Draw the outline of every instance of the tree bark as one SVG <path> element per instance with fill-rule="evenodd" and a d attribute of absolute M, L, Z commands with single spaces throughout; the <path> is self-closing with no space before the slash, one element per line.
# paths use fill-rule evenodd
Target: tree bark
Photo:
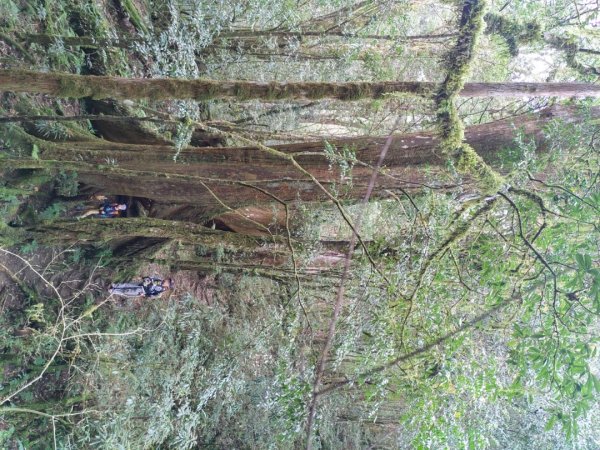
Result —
<path fill-rule="evenodd" d="M 115 258 L 122 261 L 141 261 L 156 262 L 161 259 L 175 259 L 175 264 L 179 269 L 211 270 L 218 266 L 221 270 L 234 271 L 253 270 L 265 275 L 292 278 L 297 273 L 304 278 L 317 273 L 335 275 L 334 266 L 344 259 L 344 254 L 336 250 L 335 246 L 325 243 L 323 252 L 303 261 L 297 261 L 298 267 L 294 270 L 289 246 L 294 244 L 279 236 L 270 236 L 261 238 L 211 229 L 194 223 L 146 218 L 120 218 L 73 221 L 56 221 L 42 223 L 28 229 L 37 240 L 46 244 L 73 242 L 95 243 L 121 241 L 125 238 L 134 237 L 141 239 L 140 246 L 131 241 L 120 246 Z M 167 240 L 178 241 L 166 250 L 162 250 Z"/>
<path fill-rule="evenodd" d="M 339 277 L 339 273 L 336 267 L 344 258 L 345 254 L 328 251 L 324 251 L 305 260 L 297 261 L 296 271 L 293 265 L 289 248 L 282 246 L 277 248 L 277 252 L 273 252 L 273 247 L 269 248 L 256 247 L 253 252 L 226 253 L 219 256 L 212 252 L 206 252 L 204 248 L 200 247 L 201 252 L 198 251 L 199 247 L 187 244 L 177 244 L 167 249 L 168 254 L 158 254 L 148 261 L 155 262 L 164 262 L 175 268 L 182 270 L 211 271 L 217 268 L 224 271 L 233 272 L 251 271 L 262 276 L 291 279 L 298 275 L 301 280 L 308 282 L 316 273 L 321 277 Z"/>
<path fill-rule="evenodd" d="M 313 31 L 305 30 L 296 32 L 287 30 L 263 30 L 239 29 L 222 33 L 215 39 L 223 39 L 234 38 L 243 39 L 245 38 L 254 40 L 258 37 L 272 37 L 295 38 L 301 39 L 305 37 L 337 37 L 363 39 L 381 40 L 398 42 L 428 40 L 446 39 L 456 37 L 456 33 L 429 34 L 421 35 L 396 36 L 392 35 L 381 35 L 373 34 L 363 35 L 355 33 L 350 33 L 342 31 Z"/>
<path fill-rule="evenodd" d="M 174 239 L 184 242 L 201 245 L 207 249 L 214 249 L 218 247 L 224 250 L 240 252 L 252 252 L 259 248 L 268 249 L 264 239 L 211 229 L 194 223 L 165 220 L 150 218 L 120 218 L 118 219 L 89 219 L 77 221 L 61 221 L 45 222 L 28 229 L 28 231 L 39 234 L 40 241 L 46 243 L 72 241 L 79 241 L 100 243 L 127 237 L 140 237 L 170 239 Z M 271 244 L 282 247 L 282 238 L 273 238 Z"/>
<path fill-rule="evenodd" d="M 118 99 L 131 99 L 150 98 L 155 100 L 172 99 L 194 99 L 200 101 L 219 98 L 244 100 L 255 99 L 273 100 L 284 99 L 308 99 L 331 98 L 348 101 L 369 98 L 382 98 L 385 94 L 396 93 L 420 96 L 432 96 L 437 90 L 440 84 L 431 82 L 357 82 L 339 83 L 293 82 L 286 83 L 276 82 L 229 81 L 169 79 L 140 79 L 58 73 L 47 73 L 25 70 L 4 69 L 0 71 L 0 85 L 4 91 L 37 93 L 69 98 Z M 581 83 L 467 83 L 459 95 L 469 97 L 521 97 L 544 96 L 569 97 L 600 96 L 600 85 Z"/>
<path fill-rule="evenodd" d="M 67 36 L 47 34 L 39 34 L 18 32 L 14 34 L 21 40 L 30 43 L 34 43 L 48 46 L 58 42 L 65 46 L 75 46 L 87 48 L 105 48 L 110 47 L 127 49 L 132 47 L 135 42 L 142 42 L 142 39 L 134 36 L 122 36 L 118 38 L 98 38 L 91 36 Z"/>
<path fill-rule="evenodd" d="M 200 205 L 205 209 L 207 217 L 245 206 L 270 203 L 275 201 L 292 202 L 296 200 L 323 201 L 328 198 L 315 184 L 286 160 L 252 147 L 218 148 L 184 148 L 176 161 L 172 160 L 176 150 L 169 146 L 152 146 L 110 143 L 99 141 L 87 143 L 52 143 L 36 141 L 40 151 L 40 160 L 2 160 L 5 168 L 39 168 L 77 171 L 80 181 L 101 189 L 108 194 L 116 194 L 150 198 L 162 202 Z M 389 195 L 386 190 L 397 192 L 422 190 L 424 186 L 440 189 L 449 189 L 458 185 L 445 175 L 445 160 L 438 152 L 439 137 L 433 132 L 397 135 L 394 139 L 385 162 L 385 168 L 377 183 L 377 196 L 382 197 Z M 341 199 L 359 199 L 363 194 L 385 137 L 363 137 L 333 140 L 329 143 L 341 149 L 345 146 L 354 149 L 357 159 L 367 165 L 355 164 L 352 170 L 352 182 L 340 183 L 339 165 L 328 160 L 322 141 L 274 146 L 280 152 L 293 155 L 297 161 L 326 187 L 331 189 L 335 183 Z M 534 141 L 539 152 L 544 151 L 546 144 L 543 129 L 548 122 L 557 119 L 566 123 L 579 121 L 587 117 L 600 117 L 600 109 L 596 108 L 583 112 L 571 107 L 557 105 L 543 111 L 467 128 L 465 133 L 466 141 L 492 166 L 498 164 L 500 150 L 513 146 L 517 129 L 528 139 Z"/>

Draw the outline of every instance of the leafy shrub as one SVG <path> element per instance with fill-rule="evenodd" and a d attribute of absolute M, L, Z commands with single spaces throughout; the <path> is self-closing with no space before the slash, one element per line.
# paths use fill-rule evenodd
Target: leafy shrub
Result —
<path fill-rule="evenodd" d="M 44 220 L 52 220 L 62 216 L 65 210 L 65 205 L 58 203 L 54 203 L 45 209 L 38 215 L 39 219 Z"/>
<path fill-rule="evenodd" d="M 57 194 L 61 196 L 68 197 L 75 197 L 78 193 L 78 186 L 77 173 L 69 170 L 69 172 L 61 170 L 56 178 L 55 185 L 55 189 Z"/>

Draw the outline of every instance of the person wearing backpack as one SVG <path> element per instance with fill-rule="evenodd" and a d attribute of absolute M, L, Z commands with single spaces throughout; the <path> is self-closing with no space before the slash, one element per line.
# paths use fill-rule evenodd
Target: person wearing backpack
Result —
<path fill-rule="evenodd" d="M 111 295 L 115 295 L 123 297 L 134 298 L 139 297 L 156 298 L 166 291 L 173 288 L 173 281 L 171 278 L 163 279 L 152 277 L 143 277 L 141 282 L 117 283 L 110 284 L 109 292 Z"/>
<path fill-rule="evenodd" d="M 113 218 L 121 216 L 123 211 L 127 210 L 127 205 L 120 203 L 112 203 L 106 202 L 98 208 L 89 210 L 85 212 L 81 215 L 76 218 L 81 219 L 86 217 L 93 216 L 97 218 Z"/>

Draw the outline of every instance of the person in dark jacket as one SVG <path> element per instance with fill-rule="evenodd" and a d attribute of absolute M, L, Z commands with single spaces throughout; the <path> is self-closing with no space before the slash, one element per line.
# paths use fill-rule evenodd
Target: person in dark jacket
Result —
<path fill-rule="evenodd" d="M 137 297 L 159 297 L 164 292 L 172 288 L 173 286 L 173 282 L 171 278 L 163 279 L 152 277 L 143 277 L 142 282 L 118 283 L 111 284 L 109 291 L 110 294 L 119 296 L 132 298 Z"/>
<path fill-rule="evenodd" d="M 98 208 L 92 209 L 85 212 L 82 215 L 78 216 L 78 219 L 82 219 L 89 216 L 94 216 L 98 218 L 110 218 L 119 217 L 127 208 L 126 204 L 106 202 Z"/>

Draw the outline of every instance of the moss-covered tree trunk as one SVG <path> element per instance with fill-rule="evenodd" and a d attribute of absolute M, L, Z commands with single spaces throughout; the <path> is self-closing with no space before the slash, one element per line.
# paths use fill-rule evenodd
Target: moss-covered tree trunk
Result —
<path fill-rule="evenodd" d="M 226 212 L 230 208 L 269 203 L 280 200 L 290 202 L 300 199 L 306 201 L 320 201 L 328 199 L 322 190 L 285 160 L 256 148 L 189 148 L 182 150 L 176 161 L 174 147 L 119 144 L 96 141 L 88 143 L 51 143 L 37 141 L 41 159 L 5 160 L 1 163 L 8 168 L 33 168 L 76 171 L 81 182 L 95 186 L 107 193 L 150 198 L 162 202 L 201 205 L 209 216 Z M 453 187 L 455 183 L 445 175 L 445 160 L 438 150 L 439 139 L 435 133 L 410 133 L 395 137 L 385 162 L 386 169 L 378 181 L 377 196 L 387 196 L 386 190 L 396 191 L 403 190 L 418 191 L 425 185 L 441 189 Z M 300 164 L 328 188 L 335 186 L 341 198 L 358 199 L 363 195 L 372 170 L 370 166 L 376 160 L 385 139 L 378 137 L 365 137 L 330 141 L 338 148 L 345 146 L 354 149 L 358 160 L 367 165 L 356 163 L 352 170 L 352 184 L 347 179 L 341 184 L 339 165 L 325 154 L 323 142 L 280 145 L 274 148 L 286 154 L 292 154 Z M 546 143 L 543 132 L 544 126 L 554 118 L 566 122 L 576 122 L 585 115 L 600 116 L 600 110 L 594 109 L 587 112 L 579 112 L 573 107 L 555 106 L 542 112 L 476 126 L 468 127 L 465 134 L 466 140 L 489 164 L 496 165 L 502 150 L 513 146 L 517 128 L 526 139 L 534 140 L 538 151 L 543 151 Z"/>
<path fill-rule="evenodd" d="M 212 229 L 192 223 L 148 218 L 123 218 L 119 219 L 87 219 L 79 221 L 58 221 L 42 223 L 28 229 L 29 235 L 38 241 L 48 245 L 72 242 L 96 244 L 119 242 L 126 238 L 136 237 L 141 240 L 139 247 L 133 240 L 115 247 L 114 259 L 125 262 L 167 262 L 180 269 L 211 270 L 217 267 L 222 270 L 235 272 L 247 270 L 257 271 L 263 275 L 291 278 L 297 274 L 303 277 L 308 277 L 317 273 L 336 276 L 335 267 L 345 257 L 343 253 L 324 243 L 324 251 L 320 254 L 312 255 L 309 260 L 299 261 L 295 270 L 291 256 L 290 245 L 295 246 L 294 242 L 275 236 L 260 238 Z"/>
<path fill-rule="evenodd" d="M 164 220 L 151 218 L 121 218 L 117 219 L 86 219 L 78 221 L 54 221 L 42 223 L 28 229 L 41 242 L 47 243 L 77 241 L 81 242 L 102 243 L 117 239 L 129 237 L 140 237 L 170 239 L 201 245 L 209 249 L 220 248 L 238 252 L 249 251 L 255 251 L 257 247 L 270 245 L 264 239 L 211 229 L 194 223 Z M 283 241 L 279 238 L 272 238 L 271 244 L 281 248 Z"/>
<path fill-rule="evenodd" d="M 18 39 L 27 43 L 34 43 L 49 46 L 58 42 L 65 46 L 73 46 L 87 48 L 104 48 L 111 47 L 128 49 L 132 47 L 134 43 L 143 41 L 141 39 L 133 36 L 121 36 L 117 38 L 109 39 L 98 38 L 91 36 L 69 36 L 46 34 L 25 33 L 17 32 L 15 34 Z"/>
<path fill-rule="evenodd" d="M 346 255 L 342 252 L 325 250 L 315 255 L 311 255 L 310 259 L 302 259 L 296 254 L 296 269 L 288 246 L 275 246 L 271 243 L 262 247 L 258 246 L 252 251 L 236 252 L 231 249 L 216 251 L 201 245 L 180 244 L 166 247 L 145 261 L 168 263 L 171 267 L 183 270 L 210 271 L 216 269 L 231 272 L 251 271 L 259 275 L 280 278 L 295 278 L 296 275 L 306 282 L 311 280 L 315 275 L 333 277 L 339 277 L 338 265 Z"/>
<path fill-rule="evenodd" d="M 4 91 L 38 93 L 68 98 L 121 99 L 151 98 L 156 100 L 165 99 L 186 99 L 205 100 L 218 98 L 243 100 L 254 99 L 274 100 L 279 99 L 306 99 L 333 98 L 343 100 L 356 100 L 364 98 L 382 98 L 385 94 L 400 93 L 410 95 L 429 96 L 435 93 L 439 87 L 438 83 L 406 81 L 329 83 L 307 82 L 272 82 L 197 80 L 171 79 L 140 79 L 103 76 L 86 76 L 62 73 L 46 73 L 26 70 L 4 69 L 0 71 L 0 85 Z M 600 96 L 600 85 L 581 83 L 467 83 L 459 95 L 470 97 L 482 97 L 497 96 L 504 97 L 555 96 L 559 97 L 584 96 Z"/>
<path fill-rule="evenodd" d="M 456 33 L 432 34 L 401 36 L 374 34 L 359 34 L 350 32 L 338 31 L 316 31 L 304 30 L 300 31 L 282 30 L 264 30 L 236 29 L 238 30 L 227 31 L 219 34 L 217 40 L 234 38 L 254 40 L 258 37 L 266 37 L 270 38 L 275 37 L 304 39 L 306 37 L 334 37 L 381 40 L 397 42 L 445 39 L 455 37 Z"/>

